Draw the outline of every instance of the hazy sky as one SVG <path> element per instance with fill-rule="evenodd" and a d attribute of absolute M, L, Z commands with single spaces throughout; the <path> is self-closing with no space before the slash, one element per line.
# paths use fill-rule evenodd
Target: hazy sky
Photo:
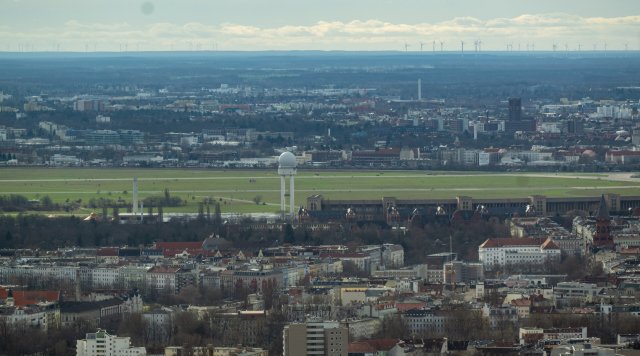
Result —
<path fill-rule="evenodd" d="M 473 50 L 475 41 L 481 41 L 482 50 L 504 50 L 511 43 L 513 49 L 551 50 L 555 42 L 559 50 L 576 50 L 579 43 L 584 50 L 608 48 L 638 50 L 640 46 L 640 0 L 346 0 L 85 0 L 0 0 L 0 51 L 35 50 L 93 51 L 146 50 L 264 50 L 309 49 L 332 50 L 404 50 L 406 42 L 409 50 L 420 50 L 420 41 L 424 50 L 432 50 L 434 40 L 439 51 L 441 41 L 445 50 L 460 50 L 461 41 L 465 41 L 465 50 Z"/>

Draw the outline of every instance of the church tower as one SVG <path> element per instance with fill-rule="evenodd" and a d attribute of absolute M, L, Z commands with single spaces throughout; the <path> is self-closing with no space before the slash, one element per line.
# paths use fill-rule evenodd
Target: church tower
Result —
<path fill-rule="evenodd" d="M 613 239 L 611 233 L 611 219 L 609 214 L 609 210 L 605 200 L 604 195 L 602 195 L 598 208 L 595 215 L 596 221 L 596 232 L 593 240 L 594 246 L 602 248 L 614 248 Z"/>

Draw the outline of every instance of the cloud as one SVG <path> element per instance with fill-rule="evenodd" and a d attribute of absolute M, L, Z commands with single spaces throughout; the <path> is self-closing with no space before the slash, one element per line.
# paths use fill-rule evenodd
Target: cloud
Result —
<path fill-rule="evenodd" d="M 141 50 L 165 50 L 212 49 L 216 43 L 218 49 L 233 50 L 298 49 L 347 50 L 401 50 L 405 43 L 414 43 L 413 49 L 419 48 L 418 42 L 445 42 L 445 50 L 457 50 L 461 40 L 471 43 L 477 40 L 482 40 L 484 50 L 503 50 L 506 43 L 536 44 L 536 50 L 551 49 L 553 43 L 571 43 L 574 48 L 579 43 L 587 44 L 609 42 L 609 49 L 623 49 L 626 43 L 636 44 L 640 22 L 640 16 L 608 17 L 583 17 L 559 13 L 545 14 L 523 14 L 517 17 L 482 20 L 472 17 L 458 17 L 435 23 L 393 23 L 374 19 L 346 21 L 320 21 L 307 25 L 287 25 L 276 27 L 260 27 L 237 23 L 224 23 L 215 25 L 193 22 L 180 24 L 164 22 L 141 26 L 124 23 L 87 23 L 76 20 L 65 22 L 59 26 L 18 31 L 7 26 L 0 26 L 0 47 L 17 48 L 21 45 L 30 44 L 32 48 L 48 49 L 53 43 L 60 44 L 64 50 L 84 50 L 87 43 L 92 43 L 100 50 L 118 50 L 123 44 L 134 45 Z"/>

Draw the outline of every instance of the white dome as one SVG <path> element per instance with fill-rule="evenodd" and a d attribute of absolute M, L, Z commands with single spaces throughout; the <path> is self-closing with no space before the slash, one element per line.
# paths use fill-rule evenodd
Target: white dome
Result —
<path fill-rule="evenodd" d="M 297 166 L 297 162 L 295 157 L 292 153 L 287 151 L 281 154 L 278 159 L 279 168 L 294 168 Z"/>

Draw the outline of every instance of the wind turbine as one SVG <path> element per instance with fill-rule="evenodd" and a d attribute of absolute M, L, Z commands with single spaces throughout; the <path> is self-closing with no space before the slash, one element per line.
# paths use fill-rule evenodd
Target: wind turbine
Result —
<path fill-rule="evenodd" d="M 444 44 L 444 42 L 442 41 L 440 41 L 440 51 L 443 52 Z"/>
<path fill-rule="evenodd" d="M 461 53 L 464 54 L 464 41 L 461 40 Z"/>
<path fill-rule="evenodd" d="M 436 42 L 434 39 L 432 42 L 432 50 L 435 54 L 436 46 Z"/>
<path fill-rule="evenodd" d="M 408 47 L 410 47 L 410 46 L 409 44 L 405 42 L 404 47 L 406 53 L 408 51 Z"/>
<path fill-rule="evenodd" d="M 420 42 L 420 50 L 422 53 L 423 49 L 423 48 L 426 43 L 422 42 Z"/>

